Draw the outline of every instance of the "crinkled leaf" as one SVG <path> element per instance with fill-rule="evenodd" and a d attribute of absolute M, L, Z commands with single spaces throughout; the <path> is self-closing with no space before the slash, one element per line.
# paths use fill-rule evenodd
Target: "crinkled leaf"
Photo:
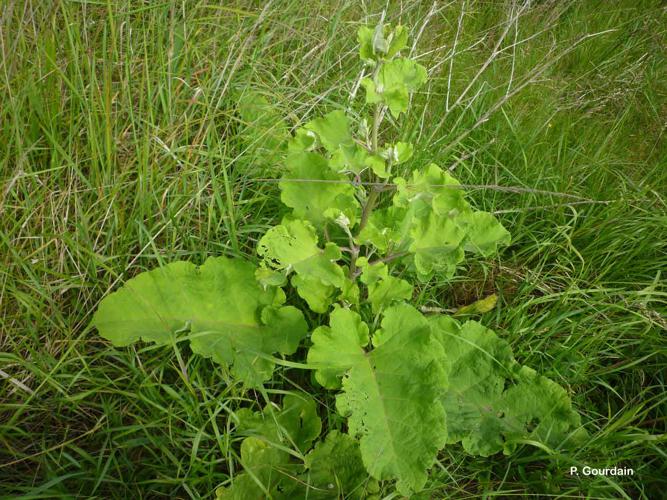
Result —
<path fill-rule="evenodd" d="M 382 324 L 382 330 L 375 334 L 382 341 L 368 353 L 364 348 L 368 341 L 368 328 L 353 311 L 338 309 L 331 314 L 331 327 L 319 327 L 312 335 L 313 344 L 308 355 L 308 362 L 320 367 L 317 377 L 327 387 L 339 374 L 344 374 L 342 386 L 343 392 L 337 396 L 337 408 L 342 415 L 347 416 L 350 436 L 360 436 L 360 445 L 364 466 L 375 479 L 396 479 L 398 491 L 406 495 L 422 488 L 426 480 L 426 470 L 434 463 L 438 450 L 444 445 L 446 438 L 445 416 L 441 403 L 447 378 L 441 368 L 443 355 L 440 345 L 431 338 L 430 327 L 425 318 L 411 306 L 404 304 L 386 310 Z"/>
<path fill-rule="evenodd" d="M 459 188 L 460 184 L 455 178 L 432 162 L 424 171 L 414 171 L 409 182 L 401 178 L 393 179 L 398 186 L 393 201 L 394 205 L 404 207 L 417 203 L 423 205 L 432 206 L 435 198 L 439 199 L 435 204 L 441 216 L 452 210 L 464 211 L 468 210 L 469 206 L 465 199 L 463 190 Z"/>
<path fill-rule="evenodd" d="M 327 243 L 324 249 L 318 247 L 318 239 L 315 229 L 308 221 L 300 220 L 285 220 L 283 223 L 268 230 L 260 240 L 258 246 L 258 254 L 264 258 L 266 263 L 275 269 L 293 270 L 302 275 L 320 279 L 323 283 L 341 287 L 344 279 L 344 272 L 335 262 L 342 257 L 340 250 L 334 243 Z"/>
<path fill-rule="evenodd" d="M 332 302 L 335 290 L 343 287 L 345 279 L 343 269 L 335 262 L 342 257 L 340 249 L 333 243 L 327 243 L 323 249 L 318 247 L 318 239 L 315 229 L 308 221 L 298 220 L 286 220 L 282 224 L 272 228 L 260 239 L 257 250 L 258 254 L 263 257 L 267 266 L 277 270 L 282 270 L 287 273 L 294 271 L 298 274 L 292 278 L 292 282 L 300 296 L 306 300 L 313 311 L 323 313 Z"/>
<path fill-rule="evenodd" d="M 373 313 L 377 313 L 387 307 L 396 301 L 409 300 L 412 296 L 413 287 L 406 281 L 389 275 L 389 271 L 385 263 L 379 262 L 371 265 L 365 257 L 361 257 L 356 261 L 357 266 L 362 270 L 361 281 L 367 286 L 368 292 L 368 300 L 371 304 Z"/>
<path fill-rule="evenodd" d="M 317 137 L 322 145 L 330 154 L 329 167 L 336 172 L 350 171 L 358 174 L 363 170 L 368 153 L 354 141 L 350 131 L 350 121 L 343 111 L 336 110 L 305 125 L 304 129 Z"/>
<path fill-rule="evenodd" d="M 364 498 L 367 490 L 366 483 L 370 480 L 363 464 L 358 441 L 351 437 L 334 430 L 329 433 L 324 441 L 318 442 L 314 449 L 306 456 L 305 461 L 306 472 L 303 477 L 305 485 L 302 498 L 323 499 L 339 498 L 358 499 Z"/>
<path fill-rule="evenodd" d="M 367 165 L 367 159 L 369 155 L 367 151 L 355 143 L 339 147 L 332 155 L 329 161 L 329 164 L 332 169 L 337 172 L 351 172 L 358 174 L 362 172 Z"/>
<path fill-rule="evenodd" d="M 366 102 L 370 104 L 383 103 L 388 106 L 392 114 L 396 117 L 402 112 L 408 111 L 409 95 L 426 82 L 427 73 L 425 68 L 412 60 L 404 58 L 398 58 L 383 64 L 375 81 L 370 78 L 364 78 L 361 82 L 366 91 Z"/>
<path fill-rule="evenodd" d="M 527 367 L 521 366 L 514 360 L 509 344 L 494 333 L 477 322 L 469 321 L 460 326 L 455 320 L 446 316 L 437 316 L 430 319 L 446 353 L 449 388 L 442 401 L 446 409 L 450 444 L 460 441 L 469 453 L 487 456 L 504 450 L 507 454 L 512 451 L 518 440 L 530 440 L 539 442 L 551 447 L 558 447 L 575 441 L 584 434 L 580 427 L 580 417 L 573 409 L 566 391 L 557 384 Z"/>
<path fill-rule="evenodd" d="M 317 412 L 316 402 L 305 394 L 289 393 L 284 396 L 281 409 L 271 404 L 267 404 L 262 412 L 253 412 L 248 409 L 242 409 L 237 412 L 239 422 L 238 431 L 243 433 L 262 437 L 271 442 L 281 444 L 288 447 L 294 446 L 303 453 L 309 449 L 311 444 L 319 435 L 321 431 L 321 422 Z"/>
<path fill-rule="evenodd" d="M 349 182 L 346 176 L 332 171 L 326 159 L 318 154 L 310 152 L 289 153 L 287 161 L 288 171 L 279 184 L 282 202 L 292 209 L 295 217 L 307 220 L 320 228 L 328 218 L 334 218 L 343 213 L 353 224 L 357 219 L 360 208 L 358 201 L 354 198 L 354 188 Z"/>
<path fill-rule="evenodd" d="M 414 171 L 410 181 L 400 178 L 393 179 L 398 187 L 392 203 L 397 207 L 406 210 L 404 219 L 400 224 L 401 229 L 393 232 L 400 234 L 406 250 L 414 254 L 414 268 L 421 279 L 429 279 L 435 272 L 448 278 L 453 275 L 457 266 L 464 258 L 465 250 L 478 252 L 485 256 L 491 255 L 500 245 L 509 243 L 509 234 L 493 216 L 485 212 L 474 211 L 466 201 L 458 182 L 447 172 L 442 171 L 436 164 L 430 164 L 424 172 Z M 409 237 L 405 238 L 407 228 Z"/>
<path fill-rule="evenodd" d="M 341 387 L 341 378 L 353 364 L 362 362 L 365 355 L 364 347 L 369 344 L 369 328 L 361 319 L 359 315 L 347 309 L 336 309 L 330 316 L 330 326 L 321 326 L 315 329 L 311 338 L 313 342 L 317 344 L 317 348 L 311 348 L 308 354 L 308 363 L 314 364 L 319 367 L 315 374 L 316 379 L 324 388 L 335 389 Z"/>
<path fill-rule="evenodd" d="M 406 216 L 406 210 L 398 207 L 389 207 L 385 209 L 378 209 L 372 212 L 365 227 L 360 232 L 356 241 L 361 244 L 370 244 L 374 246 L 379 250 L 385 252 L 392 243 L 398 244 L 401 239 L 399 229 L 400 225 Z"/>
<path fill-rule="evenodd" d="M 292 286 L 296 289 L 299 296 L 305 300 L 312 311 L 322 314 L 326 313 L 329 307 L 335 299 L 336 293 L 336 287 L 328 284 L 324 284 L 322 280 L 305 275 L 296 274 L 292 276 L 291 281 Z"/>
<path fill-rule="evenodd" d="M 464 257 L 462 243 L 466 233 L 450 218 L 438 216 L 434 212 L 430 212 L 425 217 L 415 218 L 410 234 L 412 241 L 408 250 L 414 254 L 414 263 L 418 274 L 426 279 L 430 277 L 434 272 L 438 272 L 450 278 L 456 270 L 456 265 L 462 261 Z"/>
<path fill-rule="evenodd" d="M 313 131 L 300 128 L 296 130 L 295 136 L 288 141 L 288 152 L 292 154 L 303 152 L 311 152 L 317 145 L 317 135 Z"/>
<path fill-rule="evenodd" d="M 190 331 L 190 346 L 195 353 L 211 357 L 217 362 L 231 368 L 232 373 L 248 385 L 255 386 L 270 378 L 274 364 L 266 358 L 275 353 L 292 354 L 308 330 L 302 313 L 292 306 L 278 307 L 285 300 L 282 291 L 274 287 L 263 288 L 255 279 L 256 266 L 240 259 L 210 258 L 200 267 L 182 260 L 139 275 L 127 281 L 123 287 L 103 299 L 91 322 L 104 338 L 111 340 L 115 345 L 124 346 L 141 339 L 162 344 L 171 342 L 179 332 Z"/>
<path fill-rule="evenodd" d="M 359 287 L 355 281 L 346 278 L 342 288 L 341 293 L 339 299 L 344 302 L 346 302 L 350 305 L 359 305 L 360 294 Z"/>

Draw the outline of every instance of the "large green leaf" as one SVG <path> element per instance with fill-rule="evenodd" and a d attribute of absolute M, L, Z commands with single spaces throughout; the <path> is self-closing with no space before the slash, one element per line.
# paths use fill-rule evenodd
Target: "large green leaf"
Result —
<path fill-rule="evenodd" d="M 360 206 L 354 195 L 354 188 L 349 182 L 346 176 L 333 171 L 325 158 L 316 153 L 310 152 L 297 152 L 288 154 L 287 164 L 288 170 L 279 184 L 281 191 L 281 200 L 287 206 L 293 209 L 293 213 L 296 218 L 308 220 L 317 227 L 322 227 L 327 220 L 335 219 L 342 214 L 348 219 L 350 225 L 354 225 L 360 211 Z"/>
<path fill-rule="evenodd" d="M 343 111 L 336 110 L 322 117 L 314 119 L 305 125 L 304 129 L 314 131 L 324 148 L 331 153 L 335 152 L 340 146 L 352 145 L 353 141 L 349 128 L 349 120 Z"/>
<path fill-rule="evenodd" d="M 106 297 L 101 303 L 91 322 L 103 336 L 118 346 L 124 346 L 141 339 L 162 344 L 170 342 L 189 331 L 191 348 L 196 353 L 211 357 L 216 361 L 232 369 L 232 373 L 248 385 L 255 386 L 270 378 L 275 365 L 267 358 L 274 353 L 291 354 L 296 350 L 300 341 L 307 333 L 307 325 L 300 311 L 290 306 L 280 307 L 284 299 L 283 291 L 274 287 L 262 288 L 254 278 L 256 267 L 247 261 L 218 257 L 209 259 L 200 267 L 189 262 L 179 261 L 151 271 L 142 273 L 126 282 L 122 288 Z"/>
<path fill-rule="evenodd" d="M 328 158 L 320 157 L 320 166 L 325 165 L 321 160 L 325 161 L 327 166 L 336 173 L 347 172 L 360 173 L 365 167 L 365 162 L 368 156 L 366 150 L 358 145 L 354 140 L 350 130 L 350 121 L 343 111 L 337 110 L 309 122 L 303 127 L 297 130 L 295 136 L 289 143 L 289 153 L 297 158 L 300 153 L 311 152 L 322 145 Z M 316 172 L 309 171 L 301 166 L 299 175 L 314 175 L 327 176 L 327 180 L 344 179 L 346 177 L 334 176 L 324 170 Z M 297 175 L 296 170 L 290 163 L 294 164 L 294 159 L 287 164 L 293 175 Z"/>
<path fill-rule="evenodd" d="M 457 265 L 463 261 L 466 250 L 478 253 L 486 257 L 495 253 L 499 245 L 507 245 L 510 241 L 510 236 L 506 229 L 490 213 L 473 210 L 466 200 L 457 180 L 434 164 L 430 164 L 424 171 L 414 171 L 410 181 L 400 178 L 393 180 L 397 185 L 397 191 L 393 198 L 393 203 L 396 208 L 403 211 L 404 217 L 401 221 L 393 219 L 394 227 L 375 229 L 369 236 L 375 236 L 379 230 L 396 235 L 401 235 L 399 245 L 414 255 L 414 267 L 419 277 L 427 281 L 435 272 L 445 277 L 453 276 Z"/>
<path fill-rule="evenodd" d="M 503 227 L 493 215 L 487 212 L 479 211 L 466 214 L 459 218 L 459 224 L 466 229 L 468 237 L 465 248 L 465 250 L 478 253 L 485 257 L 488 257 L 496 253 L 499 246 L 509 244 L 511 239 L 509 232 Z"/>
<path fill-rule="evenodd" d="M 339 308 L 331 314 L 330 327 L 319 327 L 312 334 L 313 345 L 308 355 L 308 362 L 320 368 L 315 377 L 327 387 L 335 387 L 337 377 L 342 376 L 342 393 L 337 396 L 337 409 L 343 416 L 347 416 L 350 436 L 359 436 L 363 461 L 369 473 L 378 480 L 396 479 L 398 491 L 407 495 L 422 488 L 426 480 L 426 471 L 434 462 L 438 451 L 446 442 L 445 414 L 441 402 L 446 384 L 446 377 L 442 368 L 443 354 L 440 344 L 432 339 L 428 322 L 420 313 L 410 306 L 403 304 L 385 310 L 381 329 L 374 334 L 373 343 L 376 347 L 368 352 L 365 348 L 369 341 L 368 328 L 354 311 Z"/>
<path fill-rule="evenodd" d="M 581 427 L 579 415 L 574 411 L 566 391 L 556 383 L 515 361 L 508 343 L 477 322 L 469 321 L 461 325 L 449 316 L 436 316 L 431 319 L 431 323 L 446 353 L 449 388 L 443 400 L 448 422 L 448 442 L 452 443 L 460 441 L 469 453 L 486 456 L 502 451 L 510 453 L 519 441 L 532 441 L 556 448 L 577 441 L 584 433 Z"/>
<path fill-rule="evenodd" d="M 351 437 L 332 430 L 323 441 L 319 441 L 313 450 L 305 456 L 303 464 L 298 462 L 288 453 L 278 447 L 272 445 L 271 441 L 258 437 L 245 438 L 241 446 L 241 460 L 244 472 L 235 476 L 232 484 L 228 487 L 216 489 L 217 498 L 229 500 L 259 500 L 269 498 L 275 500 L 303 498 L 323 500 L 337 498 L 361 499 L 366 497 L 368 493 L 379 491 L 377 482 L 369 478 L 362 461 L 358 442 Z"/>

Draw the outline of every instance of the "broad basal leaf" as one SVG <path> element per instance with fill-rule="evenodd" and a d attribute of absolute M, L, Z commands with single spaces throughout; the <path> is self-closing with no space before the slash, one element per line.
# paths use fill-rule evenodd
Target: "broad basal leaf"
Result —
<path fill-rule="evenodd" d="M 371 78 L 364 78 L 361 82 L 366 91 L 366 102 L 371 104 L 376 103 L 383 103 L 388 106 L 392 114 L 396 117 L 402 112 L 406 112 L 409 104 L 409 95 L 426 82 L 427 76 L 426 69 L 412 60 L 405 58 L 398 58 L 384 63 L 375 81 Z"/>
<path fill-rule="evenodd" d="M 91 322 L 103 336 L 120 347 L 141 339 L 166 344 L 176 338 L 178 332 L 189 331 L 191 348 L 196 353 L 211 357 L 216 361 L 231 368 L 232 373 L 248 385 L 255 386 L 270 378 L 274 364 L 266 358 L 274 353 L 292 354 L 308 330 L 301 311 L 291 306 L 279 307 L 284 300 L 284 293 L 276 287 L 262 288 L 254 278 L 256 266 L 239 259 L 209 258 L 200 268 L 189 262 L 175 262 L 128 280 L 122 288 L 106 297 L 101 303 Z"/>
<path fill-rule="evenodd" d="M 360 211 L 360 206 L 354 195 L 354 188 L 346 177 L 331 170 L 326 159 L 316 153 L 308 152 L 289 153 L 287 161 L 288 171 L 279 184 L 281 191 L 281 199 L 284 204 L 293 209 L 294 216 L 311 222 L 317 227 L 323 226 L 325 221 L 334 219 L 342 213 L 350 221 L 350 225 L 354 225 Z"/>
<path fill-rule="evenodd" d="M 328 243 L 323 249 L 318 247 L 318 239 L 315 229 L 309 222 L 301 220 L 286 220 L 281 224 L 270 229 L 261 239 L 258 245 L 258 253 L 269 267 L 289 273 L 294 270 L 297 274 L 292 279 L 292 283 L 301 297 L 305 299 L 313 311 L 322 313 L 326 311 L 332 300 L 337 289 L 343 288 L 345 281 L 345 276 L 343 270 L 336 262 L 342 255 L 340 250 L 334 243 Z"/>
<path fill-rule="evenodd" d="M 315 402 L 305 394 L 297 393 L 290 393 L 283 396 L 282 409 L 270 403 L 260 412 L 253 412 L 248 409 L 241 409 L 236 414 L 239 421 L 237 431 L 263 438 L 272 443 L 277 443 L 289 448 L 294 447 L 303 453 L 309 449 L 311 444 L 319 435 L 321 431 L 321 422 L 318 416 Z"/>
<path fill-rule="evenodd" d="M 461 326 L 452 318 L 445 316 L 436 316 L 430 319 L 446 353 L 449 388 L 443 400 L 448 422 L 448 442 L 452 443 L 460 441 L 469 453 L 487 456 L 502 451 L 509 454 L 520 440 L 531 440 L 556 448 L 575 442 L 585 433 L 581 428 L 580 417 L 573 409 L 566 391 L 556 383 L 517 363 L 514 359 L 509 345 L 492 331 L 473 321 L 468 321 Z"/>
<path fill-rule="evenodd" d="M 313 344 L 308 355 L 308 362 L 320 368 L 315 377 L 327 387 L 334 387 L 338 376 L 343 375 L 342 392 L 337 398 L 337 410 L 348 419 L 349 435 L 360 437 L 360 445 L 363 461 L 369 473 L 377 479 L 396 479 L 399 491 L 406 495 L 422 488 L 426 480 L 426 470 L 434 463 L 438 450 L 444 445 L 446 438 L 445 416 L 441 403 L 446 384 L 446 377 L 442 369 L 443 353 L 439 343 L 432 339 L 428 322 L 413 308 L 404 304 L 390 308 L 385 311 L 381 330 L 375 333 L 373 342 L 378 346 L 368 352 L 365 347 L 369 344 L 368 328 L 354 312 L 339 308 L 331 314 L 331 327 L 320 327 L 312 333 Z"/>

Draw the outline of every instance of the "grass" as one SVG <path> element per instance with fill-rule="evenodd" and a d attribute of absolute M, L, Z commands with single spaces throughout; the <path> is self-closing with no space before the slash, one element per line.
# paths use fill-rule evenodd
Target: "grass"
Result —
<path fill-rule="evenodd" d="M 238 407 L 263 403 L 263 394 L 246 393 L 219 368 L 202 359 L 149 346 L 115 349 L 86 327 L 101 297 L 137 273 L 180 258 L 200 262 L 208 255 L 253 256 L 257 238 L 281 217 L 276 185 L 252 180 L 280 175 L 281 163 L 273 138 L 281 116 L 292 126 L 343 104 L 359 110 L 359 97 L 352 99 L 359 73 L 354 36 L 359 23 L 376 20 L 385 3 L 314 2 L 224 3 L 188 0 L 156 2 L 61 0 L 5 0 L 0 9 L 0 495 L 7 498 L 109 498 L 210 497 L 238 471 L 238 442 L 230 418 Z M 454 282 L 432 282 L 419 289 L 421 305 L 448 307 L 466 304 L 494 290 L 500 295 L 499 306 L 482 320 L 511 342 L 518 358 L 568 388 L 591 436 L 583 448 L 553 456 L 527 444 L 511 456 L 469 457 L 457 445 L 446 448 L 430 475 L 428 491 L 435 498 L 534 496 L 659 499 L 665 487 L 667 285 L 666 137 L 667 95 L 667 13 L 661 2 L 536 2 L 523 9 L 519 3 L 479 1 L 436 5 L 417 1 L 391 3 L 386 16 L 420 33 L 414 52 L 431 71 L 428 87 L 417 96 L 406 119 L 391 123 L 386 133 L 414 141 L 417 166 L 431 161 L 451 167 L 463 183 L 521 187 L 521 193 L 474 188 L 469 197 L 477 206 L 497 212 L 513 235 L 513 244 L 493 261 L 473 261 Z M 265 96 L 275 110 L 257 124 L 263 135 L 255 140 L 236 109 L 249 89 Z M 635 476 L 598 478 L 568 475 L 570 465 L 634 467 Z M 305 384 L 283 368 L 278 379 Z M 581 198 L 540 194 L 539 189 Z"/>

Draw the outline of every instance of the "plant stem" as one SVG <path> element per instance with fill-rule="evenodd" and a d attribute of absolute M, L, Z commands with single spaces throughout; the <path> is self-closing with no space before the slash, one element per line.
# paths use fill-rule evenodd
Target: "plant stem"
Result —
<path fill-rule="evenodd" d="M 360 222 L 356 236 L 358 236 L 367 224 L 369 216 L 375 207 L 380 193 L 382 189 L 374 185 L 371 189 L 362 209 L 362 213 Z M 378 144 L 379 128 L 382 121 L 382 103 L 377 103 L 374 110 L 373 121 L 371 136 L 371 141 L 370 154 L 377 154 L 378 150 Z M 350 279 L 354 278 L 357 272 L 356 259 L 360 250 L 360 246 L 357 244 L 351 246 L 352 250 L 351 261 L 348 275 Z M 373 70 L 372 78 L 375 82 L 382 66 L 380 61 Z M 371 172 L 371 182 L 377 181 Z"/>

